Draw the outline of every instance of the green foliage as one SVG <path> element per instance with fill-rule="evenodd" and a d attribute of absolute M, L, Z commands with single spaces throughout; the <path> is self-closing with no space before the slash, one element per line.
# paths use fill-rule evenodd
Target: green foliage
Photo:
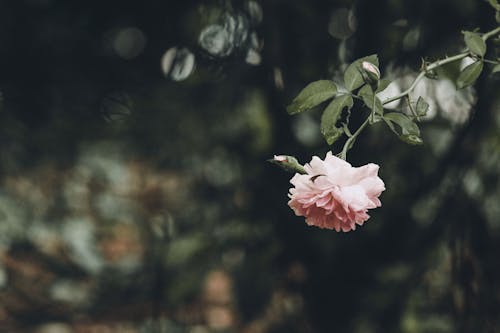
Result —
<path fill-rule="evenodd" d="M 492 73 L 495 73 L 500 72 L 500 64 L 496 65 L 495 65 L 492 70 Z"/>
<path fill-rule="evenodd" d="M 415 145 L 419 145 L 423 144 L 423 141 L 420 136 L 412 134 L 404 134 L 400 136 L 400 138 L 401 140 L 409 144 Z"/>
<path fill-rule="evenodd" d="M 353 105 L 353 100 L 352 96 L 348 95 L 342 95 L 333 100 L 328 106 L 325 110 L 322 116 L 321 121 L 321 131 L 328 145 L 332 145 L 344 132 L 343 128 L 337 127 L 336 124 L 340 118 L 343 108 L 351 109 Z"/>
<path fill-rule="evenodd" d="M 488 0 L 489 4 L 496 10 L 495 17 L 497 23 L 500 23 L 500 5 L 497 0 Z"/>
<path fill-rule="evenodd" d="M 395 112 L 384 114 L 383 119 L 392 131 L 403 141 L 410 144 L 421 144 L 424 142 L 420 137 L 420 131 L 418 125 L 406 115 L 401 113 Z M 399 126 L 400 130 L 399 132 L 394 125 Z"/>
<path fill-rule="evenodd" d="M 372 87 L 369 85 L 365 85 L 360 89 L 359 93 L 359 97 L 360 96 L 367 107 L 375 112 L 376 114 L 381 115 L 383 114 L 383 108 L 382 103 L 379 98 L 375 96 Z"/>
<path fill-rule="evenodd" d="M 466 45 L 470 51 L 472 53 L 481 57 L 485 56 L 486 50 L 486 44 L 485 42 L 478 33 L 470 32 L 465 30 L 464 35 L 464 40 Z"/>
<path fill-rule="evenodd" d="M 500 11 L 500 5 L 497 0 L 488 0 L 489 4 L 497 11 Z"/>
<path fill-rule="evenodd" d="M 429 106 L 429 105 L 420 95 L 419 97 L 416 104 L 416 110 L 417 116 L 425 116 L 428 110 Z"/>
<path fill-rule="evenodd" d="M 356 60 L 348 65 L 344 73 L 344 86 L 351 94 L 341 96 L 333 100 L 324 111 L 321 118 L 321 132 L 329 146 L 335 143 L 343 134 L 347 134 L 348 138 L 339 156 L 345 159 L 347 153 L 352 146 L 363 129 L 367 126 L 383 120 L 394 133 L 402 140 L 410 144 L 422 144 L 419 127 L 415 122 L 428 113 L 429 103 L 419 96 L 416 103 L 410 102 L 410 94 L 415 88 L 419 80 L 424 76 L 436 80 L 438 70 L 443 70 L 444 66 L 461 60 L 470 55 L 476 61 L 463 69 L 459 74 L 456 83 L 457 88 L 461 89 L 471 85 L 477 80 L 481 73 L 485 62 L 494 63 L 493 73 L 500 71 L 500 66 L 497 61 L 483 59 L 487 51 L 486 41 L 500 33 L 500 27 L 485 33 L 470 31 L 463 31 L 464 41 L 467 47 L 467 52 L 459 54 L 429 63 L 422 59 L 420 73 L 408 89 L 385 100 L 387 103 L 405 98 L 411 111 L 411 117 L 401 112 L 392 112 L 385 115 L 382 101 L 377 97 L 377 93 L 384 91 L 392 82 L 387 79 L 380 79 L 379 62 L 377 54 L 373 54 Z M 335 96 L 337 90 L 335 84 L 326 80 L 321 80 L 312 83 L 302 90 L 287 109 L 289 114 L 295 114 L 311 108 Z M 354 103 L 353 97 L 362 100 L 363 104 L 369 109 L 370 113 L 356 131 L 351 132 L 349 128 L 349 116 L 342 126 L 338 126 L 344 108 L 350 110 Z M 498 17 L 500 14 L 498 0 L 489 0 L 490 4 L 495 8 Z"/>
<path fill-rule="evenodd" d="M 349 65 L 344 73 L 344 82 L 345 86 L 348 91 L 352 91 L 362 86 L 365 82 L 365 81 L 361 73 L 361 64 L 364 60 L 371 63 L 378 67 L 379 65 L 378 56 L 375 54 L 372 55 L 368 56 L 356 60 Z"/>
<path fill-rule="evenodd" d="M 170 242 L 166 258 L 166 265 L 173 267 L 180 265 L 186 264 L 207 247 L 204 243 L 204 238 L 202 234 L 193 233 L 185 237 L 178 237 Z"/>
<path fill-rule="evenodd" d="M 381 79 L 379 82 L 378 86 L 375 93 L 378 93 L 384 90 L 388 87 L 391 82 L 391 80 L 385 79 Z"/>
<path fill-rule="evenodd" d="M 477 79 L 481 73 L 481 72 L 483 68 L 483 62 L 481 61 L 477 61 L 473 63 L 464 68 L 457 79 L 457 88 L 460 89 L 464 88 L 473 84 Z"/>
<path fill-rule="evenodd" d="M 287 112 L 291 115 L 299 113 L 307 110 L 312 108 L 325 101 L 335 96 L 337 89 L 336 85 L 332 81 L 328 80 L 320 80 L 311 83 L 306 86 L 297 96 L 287 108 Z"/>

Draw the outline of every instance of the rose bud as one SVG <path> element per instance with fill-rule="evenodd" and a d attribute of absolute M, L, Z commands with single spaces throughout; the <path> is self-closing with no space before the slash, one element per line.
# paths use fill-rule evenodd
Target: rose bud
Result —
<path fill-rule="evenodd" d="M 371 63 L 363 60 L 362 65 L 362 70 L 363 76 L 366 82 L 372 86 L 377 85 L 380 79 L 380 71 L 378 67 Z"/>
<path fill-rule="evenodd" d="M 286 171 L 291 172 L 303 174 L 307 172 L 305 170 L 304 168 L 298 161 L 295 157 L 286 155 L 274 155 L 273 159 L 269 159 L 268 161 L 281 167 Z"/>

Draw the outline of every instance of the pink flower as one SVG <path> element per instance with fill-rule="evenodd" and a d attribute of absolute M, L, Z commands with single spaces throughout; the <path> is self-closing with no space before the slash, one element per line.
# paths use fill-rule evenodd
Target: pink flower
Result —
<path fill-rule="evenodd" d="M 379 165 L 371 163 L 361 167 L 353 167 L 347 162 L 335 156 L 328 152 L 324 161 L 315 155 L 309 164 L 304 165 L 307 174 L 300 174 L 296 173 L 290 182 L 295 186 L 290 189 L 288 205 L 292 208 L 297 216 L 305 216 L 307 224 L 323 228 L 347 232 L 356 228 L 356 224 L 361 225 L 369 218 L 368 209 L 380 207 L 381 203 L 378 198 L 385 189 L 384 183 L 378 176 Z"/>

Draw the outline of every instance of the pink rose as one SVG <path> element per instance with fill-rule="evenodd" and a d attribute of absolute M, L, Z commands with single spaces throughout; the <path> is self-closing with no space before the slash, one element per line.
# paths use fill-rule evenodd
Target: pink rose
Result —
<path fill-rule="evenodd" d="M 295 186 L 290 189 L 288 205 L 292 208 L 297 216 L 305 216 L 307 224 L 323 228 L 347 232 L 356 228 L 356 224 L 361 225 L 369 218 L 368 209 L 380 207 L 381 203 L 378 198 L 385 189 L 384 183 L 378 176 L 379 165 L 371 163 L 361 167 L 353 167 L 347 162 L 335 156 L 328 152 L 324 161 L 315 155 L 309 164 L 304 165 L 306 174 L 300 174 L 296 173 L 290 182 Z"/>

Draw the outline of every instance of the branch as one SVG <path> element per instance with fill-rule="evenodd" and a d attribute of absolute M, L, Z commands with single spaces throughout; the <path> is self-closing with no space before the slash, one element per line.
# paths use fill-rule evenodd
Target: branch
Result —
<path fill-rule="evenodd" d="M 482 39 L 485 41 L 491 37 L 495 35 L 500 33 L 500 26 L 495 29 L 483 34 Z"/>
<path fill-rule="evenodd" d="M 447 58 L 434 62 L 427 66 L 415 79 L 412 84 L 408 89 L 397 95 L 393 97 L 387 99 L 382 102 L 383 105 L 387 104 L 391 102 L 402 98 L 408 95 L 414 89 L 417 84 L 425 75 L 425 74 L 434 69 L 441 66 L 455 61 L 460 60 L 468 56 L 469 56 L 469 52 L 465 52 L 460 54 Z"/>
<path fill-rule="evenodd" d="M 408 98 L 410 93 L 412 92 L 420 80 L 429 72 L 443 65 L 463 59 L 471 55 L 471 53 L 468 49 L 468 51 L 430 63 L 430 64 L 424 67 L 408 89 L 397 95 L 389 98 L 383 101 L 382 106 L 396 100 L 406 97 Z M 339 157 L 345 160 L 347 155 L 347 153 L 352 146 L 357 137 L 373 118 L 375 111 L 371 110 L 370 114 L 352 136 L 348 131 L 348 138 L 345 143 Z M 481 38 L 485 41 L 490 38 L 500 33 L 500 27 L 496 28 L 483 34 Z M 354 93 L 352 97 L 358 97 Z M 374 100 L 375 98 L 375 91 L 374 93 Z M 373 106 L 376 105 L 374 101 Z"/>
<path fill-rule="evenodd" d="M 370 114 L 352 136 L 350 136 L 348 140 L 345 143 L 342 151 L 340 154 L 340 158 L 346 160 L 347 152 L 350 148 L 354 142 L 357 137 L 368 124 L 373 112 L 370 113 Z"/>
<path fill-rule="evenodd" d="M 387 104 L 391 102 L 402 98 L 408 95 L 414 89 L 417 84 L 426 74 L 434 69 L 446 64 L 456 61 L 460 60 L 470 55 L 469 51 L 455 55 L 451 57 L 436 61 L 430 64 L 423 69 L 415 79 L 409 88 L 403 92 L 393 97 L 387 99 L 382 102 L 383 105 Z M 481 38 L 485 41 L 494 36 L 500 33 L 500 27 L 499 27 L 483 34 Z"/>

